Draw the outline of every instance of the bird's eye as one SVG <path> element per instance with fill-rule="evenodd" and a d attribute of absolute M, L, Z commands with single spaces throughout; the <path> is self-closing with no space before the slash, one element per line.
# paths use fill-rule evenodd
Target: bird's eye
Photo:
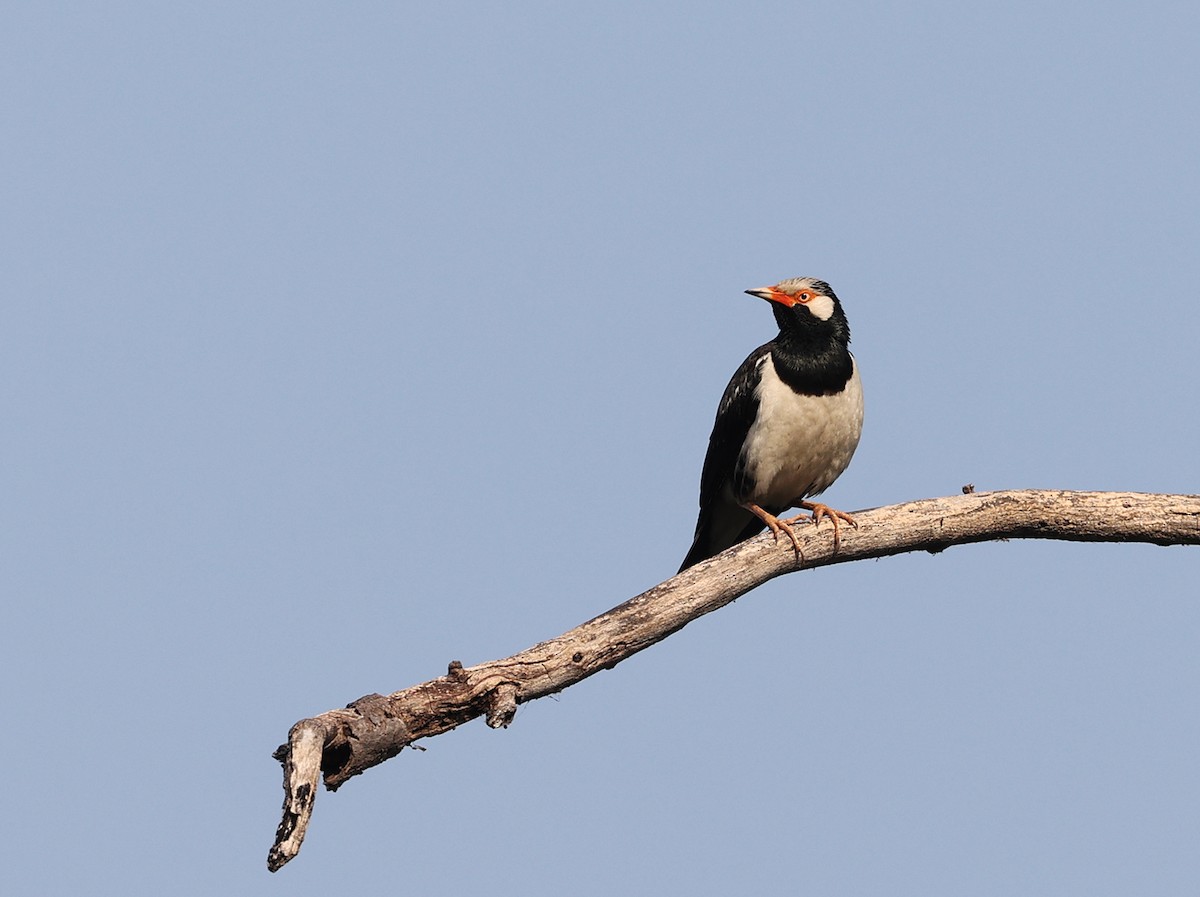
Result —
<path fill-rule="evenodd" d="M 806 292 L 803 292 L 799 295 L 798 300 L 799 302 L 804 303 L 808 302 L 811 298 L 810 294 Z"/>

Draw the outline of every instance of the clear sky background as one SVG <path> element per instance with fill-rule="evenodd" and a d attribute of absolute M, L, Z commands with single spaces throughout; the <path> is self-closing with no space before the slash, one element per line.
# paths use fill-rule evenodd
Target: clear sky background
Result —
<path fill-rule="evenodd" d="M 803 572 L 778 579 L 611 671 L 521 710 L 506 732 L 471 723 L 320 797 L 302 854 L 274 877 L 264 869 L 283 794 L 273 751 L 297 719 L 516 651 L 566 630 L 672 575 L 691 540 L 701 463 L 718 396 L 743 356 L 775 333 L 768 307 L 741 291 L 801 274 L 826 278 L 844 300 L 867 393 L 867 424 L 857 458 L 826 498 L 848 511 L 978 487 L 1199 492 L 1200 10 L 1184 2 L 214 4 L 10 4 L 0 27 L 2 208 L 0 342 L 3 761 L 0 840 L 6 894 L 482 894 L 1195 895 L 1200 884 L 1200 549 L 1003 542 Z"/>

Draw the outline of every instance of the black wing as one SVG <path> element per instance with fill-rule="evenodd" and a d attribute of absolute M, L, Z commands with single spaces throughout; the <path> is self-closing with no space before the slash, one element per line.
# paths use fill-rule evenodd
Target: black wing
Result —
<path fill-rule="evenodd" d="M 728 384 L 720 401 L 701 475 L 700 496 L 700 509 L 693 543 L 680 569 L 685 569 L 726 549 L 760 531 L 766 525 L 739 505 L 734 494 L 733 483 L 741 449 L 757 414 L 758 402 L 756 391 L 760 378 L 760 365 L 771 350 L 773 343 L 767 343 L 752 352 L 739 367 Z"/>

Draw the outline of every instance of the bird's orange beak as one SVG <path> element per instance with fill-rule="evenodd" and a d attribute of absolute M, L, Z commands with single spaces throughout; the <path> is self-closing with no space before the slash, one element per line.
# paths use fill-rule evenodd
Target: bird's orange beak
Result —
<path fill-rule="evenodd" d="M 777 302 L 787 307 L 792 307 L 797 304 L 796 298 L 781 291 L 773 287 L 766 287 L 757 289 L 745 290 L 746 293 L 753 296 L 771 301 Z"/>

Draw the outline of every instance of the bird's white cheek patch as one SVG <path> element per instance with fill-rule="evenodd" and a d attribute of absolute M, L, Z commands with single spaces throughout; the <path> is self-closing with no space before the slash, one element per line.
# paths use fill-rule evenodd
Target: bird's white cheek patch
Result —
<path fill-rule="evenodd" d="M 812 315 L 822 321 L 826 321 L 832 316 L 834 309 L 833 301 L 830 297 L 823 295 L 818 295 L 811 300 L 806 306 Z"/>

